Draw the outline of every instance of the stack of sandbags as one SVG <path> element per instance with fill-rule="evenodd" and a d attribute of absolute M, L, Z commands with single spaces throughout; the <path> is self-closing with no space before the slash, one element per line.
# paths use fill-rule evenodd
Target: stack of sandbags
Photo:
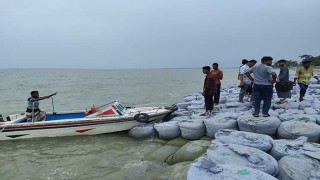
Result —
<path fill-rule="evenodd" d="M 239 166 L 224 164 L 217 164 L 212 161 L 207 157 L 203 156 L 204 157 L 200 157 L 197 161 L 192 164 L 191 165 L 189 169 L 187 179 L 190 180 L 205 180 L 214 179 L 221 180 L 219 179 L 245 180 L 243 179 L 250 180 L 257 180 L 255 179 L 264 180 L 275 180 L 277 179 L 268 174 L 258 170 L 243 166 Z"/>
<path fill-rule="evenodd" d="M 262 151 L 255 148 L 239 145 L 233 144 L 229 144 L 221 145 L 213 144 L 207 151 L 207 155 L 209 159 L 218 164 L 227 164 L 231 165 L 244 166 L 259 170 L 269 174 L 275 177 L 278 173 L 278 163 L 273 157 L 266 153 Z"/>
<path fill-rule="evenodd" d="M 217 144 L 221 143 L 222 144 L 235 144 L 242 145 L 259 149 L 265 152 L 267 152 L 272 148 L 273 144 L 273 140 L 270 136 L 266 135 L 253 133 L 247 132 L 237 131 L 233 130 L 223 129 L 224 130 L 220 130 L 215 134 L 215 138 L 216 138 L 213 142 Z"/>
<path fill-rule="evenodd" d="M 196 141 L 191 141 L 183 146 L 175 153 L 169 157 L 166 161 L 166 163 L 171 165 L 174 164 L 181 162 L 188 161 L 193 161 L 205 153 L 209 147 L 211 143 L 210 141 L 202 140 L 198 140 Z"/>
<path fill-rule="evenodd" d="M 178 121 L 168 121 L 170 122 L 156 123 L 154 126 L 154 127 L 158 133 L 159 134 L 159 138 L 163 139 L 167 139 L 169 140 L 180 136 L 181 134 L 180 127 L 179 129 Z"/>
<path fill-rule="evenodd" d="M 299 120 L 300 121 L 294 120 L 290 121 L 282 122 L 278 129 L 277 136 L 278 134 L 278 138 L 285 139 L 295 139 L 299 137 L 304 136 L 308 137 L 308 141 L 311 142 L 317 142 L 319 141 L 320 131 L 320 126 L 314 123 L 309 121 L 305 121 Z"/>
<path fill-rule="evenodd" d="M 203 121 L 199 120 L 184 120 L 186 121 L 181 121 L 180 120 L 179 125 L 181 132 L 181 136 L 186 139 L 191 140 L 197 140 L 202 138 L 206 133 L 206 129 L 204 124 Z"/>
<path fill-rule="evenodd" d="M 166 146 L 161 146 L 161 147 L 152 152 L 151 152 L 145 156 L 144 156 L 143 160 L 148 161 L 165 162 L 168 158 L 170 156 L 176 152 L 180 147 L 169 145 L 164 145 Z"/>
<path fill-rule="evenodd" d="M 141 124 L 143 125 L 139 125 L 134 127 L 129 131 L 129 135 L 135 138 L 139 138 L 142 139 L 150 137 L 157 134 L 156 133 L 156 132 L 154 128 L 153 124 Z"/>
<path fill-rule="evenodd" d="M 214 137 L 217 132 L 221 129 L 227 129 L 238 130 L 238 124 L 236 120 L 237 119 L 233 117 L 241 115 L 237 113 L 225 113 L 220 115 L 218 115 L 204 120 L 207 132 L 207 136 L 212 137 Z M 235 114 L 237 115 L 234 115 Z"/>
<path fill-rule="evenodd" d="M 281 123 L 281 121 L 276 117 L 270 116 L 272 117 L 255 117 L 250 114 L 246 114 L 246 115 L 239 116 L 237 120 L 238 122 L 239 129 L 242 131 L 252 132 L 261 134 L 274 135 L 276 134 L 277 130 Z"/>
<path fill-rule="evenodd" d="M 320 178 L 320 161 L 319 157 L 314 157 L 307 155 L 301 154 L 299 155 L 289 155 L 282 158 L 279 162 L 279 172 L 278 179 L 281 180 L 319 180 Z"/>

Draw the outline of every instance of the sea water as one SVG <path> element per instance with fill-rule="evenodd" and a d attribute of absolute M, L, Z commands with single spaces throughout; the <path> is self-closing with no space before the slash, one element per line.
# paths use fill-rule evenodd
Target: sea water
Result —
<path fill-rule="evenodd" d="M 98 106 L 114 100 L 117 100 L 128 106 L 149 103 L 165 103 L 169 105 L 181 101 L 182 97 L 194 92 L 201 92 L 203 85 L 204 75 L 201 68 L 197 69 L 181 69 L 103 70 L 47 69 L 0 69 L 0 113 L 5 115 L 24 112 L 30 92 L 37 89 L 42 97 L 55 92 L 59 92 L 54 98 L 55 111 L 84 110 L 92 105 Z M 144 154 L 154 149 L 157 145 L 150 142 L 150 139 L 144 140 L 139 140 L 129 137 L 126 132 L 89 136 L 83 136 L 48 138 L 38 138 L 22 140 L 0 141 L 0 179 L 114 179 L 120 171 L 131 166 L 138 170 L 129 176 L 128 180 L 141 176 L 145 177 L 163 168 L 164 164 L 145 164 L 141 160 Z M 222 82 L 222 87 L 237 84 L 238 69 L 224 69 L 224 78 Z M 42 100 L 40 105 L 42 109 L 48 112 L 52 111 L 52 99 Z"/>

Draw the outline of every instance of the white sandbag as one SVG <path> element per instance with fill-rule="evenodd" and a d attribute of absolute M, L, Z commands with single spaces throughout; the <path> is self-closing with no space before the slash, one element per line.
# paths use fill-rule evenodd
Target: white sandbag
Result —
<path fill-rule="evenodd" d="M 200 113 L 194 113 L 189 117 L 192 119 L 202 119 L 203 120 L 204 119 L 208 117 L 206 116 L 201 116 L 200 114 L 204 113 L 202 112 Z"/>
<path fill-rule="evenodd" d="M 269 113 L 270 115 L 275 117 L 279 117 L 279 113 L 278 112 L 271 109 L 270 108 Z"/>
<path fill-rule="evenodd" d="M 202 100 L 202 99 L 198 100 L 194 100 L 190 102 L 190 105 L 203 105 L 204 103 Z"/>
<path fill-rule="evenodd" d="M 312 77 L 311 79 L 310 77 L 310 84 L 313 84 L 311 85 L 316 84 L 318 83 L 318 80 Z"/>
<path fill-rule="evenodd" d="M 309 101 L 303 100 L 305 101 L 300 102 L 299 104 L 299 108 L 300 110 L 304 110 L 304 109 L 312 106 L 312 103 Z"/>
<path fill-rule="evenodd" d="M 206 131 L 205 126 L 203 122 L 204 121 L 195 121 L 189 120 L 187 121 L 181 121 L 180 120 L 179 125 L 181 132 L 181 136 L 186 139 L 192 140 L 196 140 L 201 139 L 204 135 L 205 137 Z"/>
<path fill-rule="evenodd" d="M 227 164 L 240 166 L 244 166 L 259 170 L 269 174 L 275 177 L 278 173 L 278 163 L 273 157 L 266 153 L 262 151 L 255 148 L 239 145 L 233 144 L 219 145 L 213 144 L 207 151 L 207 155 L 209 159 L 218 164 Z"/>
<path fill-rule="evenodd" d="M 320 89 L 320 84 L 311 84 L 307 87 L 310 89 Z"/>
<path fill-rule="evenodd" d="M 183 97 L 184 102 L 188 102 L 199 99 L 199 96 L 195 95 L 191 95 Z"/>
<path fill-rule="evenodd" d="M 272 109 L 285 109 L 285 105 L 284 104 L 280 104 L 275 103 L 275 105 L 274 103 L 272 107 L 274 108 Z"/>
<path fill-rule="evenodd" d="M 221 129 L 227 129 L 238 130 L 238 126 L 237 122 L 234 118 L 230 117 L 218 116 L 214 116 L 214 117 L 207 119 L 204 120 L 205 125 L 206 127 L 206 131 L 207 131 L 206 135 L 210 137 L 214 137 L 217 132 Z"/>
<path fill-rule="evenodd" d="M 316 124 L 320 125 L 320 115 L 314 115 L 314 116 L 316 120 Z"/>
<path fill-rule="evenodd" d="M 305 114 L 312 115 L 314 115 L 318 113 L 314 108 L 308 107 L 310 108 L 305 108 L 304 110 Z"/>
<path fill-rule="evenodd" d="M 319 110 L 320 110 L 320 102 L 316 102 L 318 103 L 313 103 L 312 106 L 314 109 Z"/>
<path fill-rule="evenodd" d="M 286 109 L 299 109 L 300 104 L 298 103 L 300 102 L 287 102 L 289 103 L 285 103 L 284 105 Z"/>
<path fill-rule="evenodd" d="M 181 103 L 176 103 L 176 105 L 178 108 L 179 109 L 187 109 L 187 108 L 190 104 L 190 102 L 179 102 Z"/>
<path fill-rule="evenodd" d="M 167 140 L 175 138 L 180 136 L 181 134 L 181 133 L 180 129 L 178 125 L 178 121 L 168 121 L 170 122 L 156 123 L 154 126 L 154 127 L 158 133 L 160 139 L 167 139 Z"/>
<path fill-rule="evenodd" d="M 316 159 L 312 157 L 310 157 L 306 155 L 301 154 L 299 155 L 289 155 L 282 158 L 279 162 L 279 174 L 277 178 L 280 180 L 319 180 L 320 178 L 320 171 L 319 166 L 320 168 L 320 163 L 319 159 Z"/>
<path fill-rule="evenodd" d="M 283 122 L 295 120 L 300 121 L 308 121 L 316 123 L 316 119 L 314 115 L 300 114 L 290 114 L 286 113 L 284 114 L 279 115 L 279 120 L 280 118 L 281 122 Z"/>
<path fill-rule="evenodd" d="M 303 149 L 305 143 L 306 143 L 308 138 L 303 136 L 302 136 L 297 139 L 291 140 L 282 139 L 278 140 L 274 140 L 274 144 L 272 149 L 270 151 L 270 155 L 276 159 L 276 160 L 280 160 L 283 157 L 289 155 L 295 155 L 300 154 L 305 151 Z"/>
<path fill-rule="evenodd" d="M 203 109 L 205 108 L 201 105 L 189 105 L 187 108 L 188 111 L 196 110 Z"/>
<path fill-rule="evenodd" d="M 303 110 L 295 109 L 286 109 L 285 113 L 292 114 L 304 114 L 304 111 Z"/>
<path fill-rule="evenodd" d="M 226 105 L 227 108 L 235 108 L 241 106 L 242 104 L 238 102 L 227 102 Z"/>
<path fill-rule="evenodd" d="M 179 109 L 171 114 L 174 116 L 191 116 L 192 112 L 186 111 L 188 110 Z"/>
<path fill-rule="evenodd" d="M 156 134 L 156 132 L 153 126 L 153 124 L 141 124 L 143 125 L 139 125 L 134 127 L 130 130 L 128 134 L 132 137 L 137 138 L 143 139 L 146 138 L 150 137 Z"/>
<path fill-rule="evenodd" d="M 271 116 L 269 117 L 255 117 L 250 114 L 246 114 L 246 115 L 239 116 L 237 120 L 238 122 L 239 129 L 242 131 L 252 132 L 262 134 L 272 135 L 276 134 L 277 130 L 281 123 L 281 121 L 276 117 Z"/>
<path fill-rule="evenodd" d="M 190 120 L 191 119 L 190 116 L 177 116 L 179 117 L 175 117 L 170 120 L 171 121 L 179 121 Z"/>
<path fill-rule="evenodd" d="M 224 164 L 217 164 L 212 161 L 208 158 L 208 157 L 204 156 L 199 158 L 196 162 L 192 163 L 189 169 L 187 177 L 187 180 L 224 180 L 222 179 L 229 180 L 275 180 L 277 179 L 268 174 L 258 170 L 243 166 L 239 166 Z"/>
<path fill-rule="evenodd" d="M 295 139 L 299 137 L 304 136 L 308 137 L 308 141 L 311 142 L 317 142 L 319 141 L 320 131 L 320 126 L 312 122 L 308 121 L 304 121 L 298 120 L 300 121 L 292 120 L 294 121 L 290 121 L 282 122 L 278 129 L 277 136 L 278 134 L 278 138 L 287 139 Z"/>
<path fill-rule="evenodd" d="M 226 129 L 222 129 L 224 130 L 220 130 L 215 134 L 215 138 L 217 138 L 212 142 L 219 144 L 219 143 L 226 144 L 235 144 L 242 145 L 259 149 L 265 152 L 267 152 L 272 148 L 273 144 L 273 140 L 270 136 L 266 135 L 253 133 L 247 132 L 238 131 Z"/>

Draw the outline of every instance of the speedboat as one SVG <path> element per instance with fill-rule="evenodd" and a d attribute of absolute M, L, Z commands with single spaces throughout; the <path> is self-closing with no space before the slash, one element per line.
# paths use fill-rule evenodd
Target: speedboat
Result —
<path fill-rule="evenodd" d="M 45 116 L 45 120 L 41 121 L 36 121 L 25 114 L 11 115 L 4 118 L 0 117 L 0 140 L 23 139 L 27 138 L 46 137 L 72 136 L 79 135 L 92 135 L 124 131 L 128 130 L 140 124 L 144 123 L 159 122 L 178 108 L 174 106 L 157 107 L 154 105 L 143 105 L 131 107 L 126 107 L 117 101 L 115 101 L 95 108 L 95 112 L 89 111 L 58 112 L 54 112 L 54 107 L 52 113 L 47 113 Z"/>

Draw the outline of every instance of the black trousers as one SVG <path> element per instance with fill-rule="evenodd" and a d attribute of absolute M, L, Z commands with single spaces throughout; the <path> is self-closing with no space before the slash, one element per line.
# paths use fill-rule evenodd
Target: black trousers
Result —
<path fill-rule="evenodd" d="M 214 106 L 213 99 L 213 95 L 206 94 L 204 95 L 205 103 L 206 111 L 212 111 Z"/>
<path fill-rule="evenodd" d="M 219 104 L 220 99 L 221 85 L 222 84 L 216 84 L 216 92 L 214 96 L 214 102 L 215 104 Z"/>

